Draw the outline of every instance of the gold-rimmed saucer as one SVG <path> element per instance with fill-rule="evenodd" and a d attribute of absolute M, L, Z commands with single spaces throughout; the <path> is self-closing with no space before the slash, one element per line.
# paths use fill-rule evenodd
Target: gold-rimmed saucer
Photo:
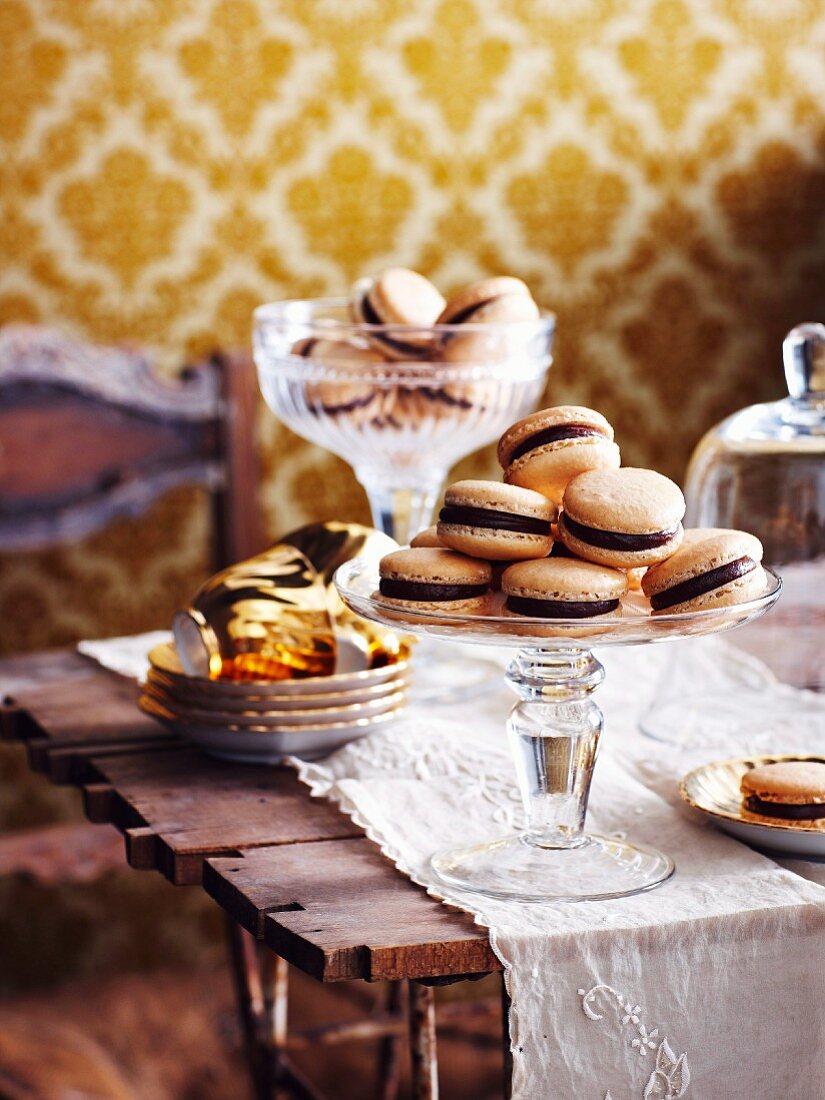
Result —
<path fill-rule="evenodd" d="M 283 711 L 279 710 L 256 711 L 241 709 L 226 710 L 215 707 L 202 707 L 179 701 L 153 684 L 146 683 L 141 698 L 151 700 L 182 721 L 228 727 L 274 729 L 289 731 L 349 722 L 372 717 L 403 706 L 406 700 L 406 693 L 400 690 L 368 703 L 350 703 L 334 707 Z"/>
<path fill-rule="evenodd" d="M 369 704 L 403 690 L 407 690 L 409 685 L 408 679 L 400 674 L 381 683 L 359 687 L 351 690 L 313 694 L 290 695 L 226 694 L 220 690 L 221 681 L 209 681 L 214 687 L 187 683 L 150 668 L 146 683 L 183 706 L 228 712 L 238 711 L 285 712 L 308 709 L 319 710 L 358 704 Z"/>
<path fill-rule="evenodd" d="M 711 818 L 720 828 L 746 843 L 803 858 L 825 859 L 825 819 L 814 821 L 791 821 L 763 816 L 746 809 L 743 803 L 740 786 L 742 776 L 753 767 L 777 762 L 802 760 L 825 763 L 825 757 L 801 754 L 778 754 L 774 755 L 756 755 L 708 763 L 686 774 L 680 784 L 680 795 L 688 805 Z"/>
<path fill-rule="evenodd" d="M 402 646 L 399 660 L 379 667 L 347 672 L 334 673 L 328 676 L 272 681 L 241 681 L 192 676 L 186 676 L 173 643 L 162 643 L 151 650 L 149 654 L 150 666 L 174 683 L 193 691 L 201 688 L 210 695 L 216 693 L 238 697 L 254 696 L 288 696 L 322 694 L 351 691 L 356 689 L 374 686 L 407 674 L 409 670 L 409 647 Z"/>
<path fill-rule="evenodd" d="M 319 723 L 313 727 L 308 726 L 279 729 L 267 726 L 240 726 L 236 724 L 210 724 L 183 719 L 144 693 L 139 700 L 140 709 L 171 730 L 196 744 L 206 752 L 221 759 L 242 763 L 277 764 L 287 756 L 295 756 L 305 759 L 315 759 L 326 755 L 348 743 L 364 736 L 396 719 L 403 712 L 403 706 L 371 717 L 364 717 L 346 722 Z"/>

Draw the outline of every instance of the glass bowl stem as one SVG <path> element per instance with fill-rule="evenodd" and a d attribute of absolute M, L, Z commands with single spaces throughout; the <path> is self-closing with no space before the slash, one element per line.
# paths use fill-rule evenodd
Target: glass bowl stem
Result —
<path fill-rule="evenodd" d="M 572 647 L 568 649 L 522 649 L 508 668 L 506 680 L 522 699 L 511 709 L 507 728 L 527 824 L 523 839 L 528 843 L 544 848 L 573 848 L 584 844 L 583 830 L 592 775 L 603 724 L 603 713 L 590 696 L 604 679 L 604 668 L 589 650 Z"/>
<path fill-rule="evenodd" d="M 441 469 L 417 470 L 412 478 L 401 480 L 391 468 L 378 470 L 358 466 L 355 471 L 357 478 L 367 494 L 373 519 L 373 525 L 403 545 L 407 545 L 412 537 L 431 524 L 434 509 L 446 476 L 446 471 Z"/>

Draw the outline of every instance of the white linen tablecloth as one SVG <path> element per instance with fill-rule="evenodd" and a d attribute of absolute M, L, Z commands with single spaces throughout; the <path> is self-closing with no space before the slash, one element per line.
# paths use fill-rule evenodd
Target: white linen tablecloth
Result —
<path fill-rule="evenodd" d="M 635 723 L 655 691 L 669 647 L 602 652 L 609 678 L 598 699 L 606 714 L 606 730 L 592 791 L 588 827 L 649 842 L 676 859 L 676 875 L 659 889 L 627 899 L 528 906 L 445 889 L 435 883 L 427 861 L 434 850 L 512 831 L 522 816 L 502 725 L 512 698 L 505 690 L 462 706 L 413 708 L 391 730 L 354 742 L 319 763 L 293 762 L 316 796 L 331 797 L 360 824 L 399 868 L 434 894 L 466 909 L 490 929 L 491 943 L 505 966 L 512 1000 L 513 1100 L 792 1100 L 822 1100 L 825 1095 L 825 895 L 823 867 L 789 859 L 784 867 L 723 834 L 682 807 L 676 789 L 678 777 L 701 761 L 738 754 L 739 746 L 678 750 L 640 736 Z M 692 643 L 697 676 L 710 669 L 718 687 L 737 691 L 737 662 L 718 641 Z M 131 658 L 147 651 L 146 642 L 118 639 L 113 649 L 119 671 L 141 672 Z M 774 751 L 813 751 L 810 723 L 798 741 L 791 727 L 777 734 Z M 94 643 L 83 651 L 107 664 L 107 643 Z"/>

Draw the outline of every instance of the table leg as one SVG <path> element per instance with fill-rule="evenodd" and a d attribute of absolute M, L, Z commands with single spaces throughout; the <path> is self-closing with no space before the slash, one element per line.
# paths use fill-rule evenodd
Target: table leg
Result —
<path fill-rule="evenodd" d="M 509 1021 L 511 1000 L 507 990 L 505 978 L 505 971 L 501 971 L 502 1036 L 503 1064 L 502 1094 L 504 1100 L 510 1100 L 512 1087 L 513 1062 L 512 1058 Z"/>
<path fill-rule="evenodd" d="M 264 947 L 258 944 L 259 959 L 263 996 L 262 1032 L 259 1037 L 267 1065 L 268 1086 L 275 1100 L 288 1100 L 292 1094 L 285 1080 L 286 1074 L 285 1058 L 287 1045 L 289 971 L 287 962 Z"/>
<path fill-rule="evenodd" d="M 256 1100 L 272 1100 L 262 1047 L 259 1038 L 259 1022 L 264 1010 L 263 992 L 258 967 L 257 946 L 252 936 L 228 916 L 226 922 L 229 958 L 235 989 L 245 1049 Z"/>
<path fill-rule="evenodd" d="M 437 1054 L 434 989 L 411 981 L 409 987 L 410 1006 L 409 1010 L 410 1044 L 412 1071 L 412 1092 L 413 1100 L 438 1100 Z"/>
<path fill-rule="evenodd" d="M 395 1100 L 399 1089 L 402 1065 L 402 1037 L 398 1033 L 385 1035 L 380 1044 L 378 1059 L 378 1100 Z M 401 1015 L 403 997 L 406 990 L 406 982 L 394 981 L 387 984 L 383 1000 L 383 1011 L 390 1016 Z"/>

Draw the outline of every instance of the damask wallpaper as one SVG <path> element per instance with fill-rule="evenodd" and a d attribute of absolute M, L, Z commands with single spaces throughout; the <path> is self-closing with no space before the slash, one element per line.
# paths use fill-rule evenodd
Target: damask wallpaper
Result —
<path fill-rule="evenodd" d="M 780 392 L 780 337 L 797 320 L 821 318 L 825 269 L 825 2 L 818 0 L 80 0 L 1 0 L 0 5 L 0 321 L 35 320 L 61 325 L 93 340 L 145 343 L 168 369 L 217 345 L 248 344 L 251 309 L 266 298 L 343 291 L 355 277 L 395 262 L 419 268 L 447 290 L 486 273 L 518 273 L 559 317 L 557 353 L 547 399 L 593 403 L 614 421 L 627 462 L 652 464 L 677 477 L 703 429 L 736 407 Z M 6 650 L 162 623 L 205 568 L 206 515 L 187 497 L 175 497 L 141 523 L 128 524 L 77 549 L 0 562 L 0 645 Z M 362 494 L 343 463 L 292 437 L 264 413 L 260 427 L 267 474 L 264 504 L 273 534 L 315 517 L 367 518 Z M 492 470 L 489 455 L 465 468 Z"/>

